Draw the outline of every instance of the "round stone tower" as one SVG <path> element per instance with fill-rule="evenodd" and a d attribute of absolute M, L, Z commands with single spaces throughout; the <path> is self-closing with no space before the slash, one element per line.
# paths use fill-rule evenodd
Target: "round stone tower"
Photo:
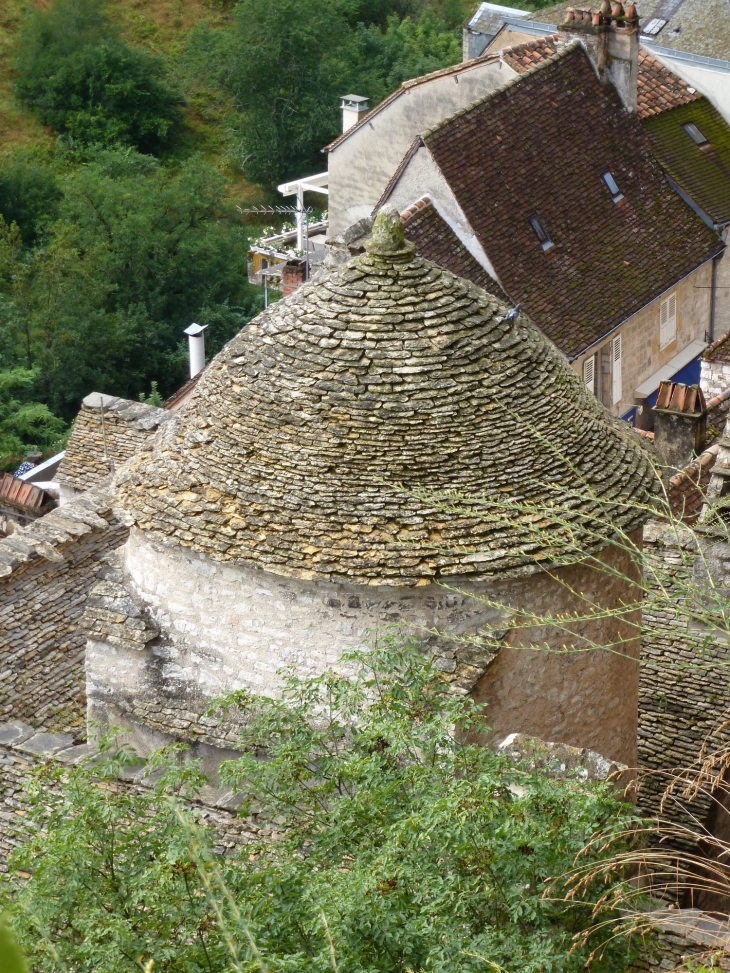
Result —
<path fill-rule="evenodd" d="M 134 726 L 138 739 L 163 734 L 224 745 L 204 711 L 211 697 L 241 687 L 274 694 L 280 667 L 293 663 L 303 673 L 318 673 L 367 640 L 368 632 L 398 623 L 424 641 L 456 692 L 470 692 L 489 704 L 488 717 L 496 736 L 519 732 L 592 749 L 631 765 L 635 758 L 638 675 L 637 613 L 615 618 L 603 611 L 635 600 L 630 546 L 616 536 L 640 542 L 643 502 L 654 480 L 650 459 L 628 428 L 611 419 L 532 322 L 486 293 L 415 255 L 394 212 L 379 215 L 367 253 L 319 276 L 260 315 L 209 364 L 189 402 L 119 471 L 116 500 L 133 525 L 119 564 L 107 571 L 89 602 L 87 663 L 90 715 Z M 525 619 L 571 612 L 581 615 L 568 625 L 525 625 Z"/>

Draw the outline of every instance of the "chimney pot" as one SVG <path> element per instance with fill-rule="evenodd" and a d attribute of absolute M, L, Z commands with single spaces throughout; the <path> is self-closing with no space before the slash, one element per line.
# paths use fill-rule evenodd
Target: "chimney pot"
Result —
<path fill-rule="evenodd" d="M 189 341 L 190 377 L 192 378 L 205 368 L 205 349 L 204 332 L 208 326 L 202 326 L 196 323 L 193 323 L 183 332 L 188 335 Z"/>
<path fill-rule="evenodd" d="M 625 15 L 627 19 L 633 20 L 637 19 L 637 9 L 635 4 L 631 3 L 626 5 L 625 11 Z"/>
<path fill-rule="evenodd" d="M 565 23 L 569 23 L 575 21 L 575 11 L 573 7 L 567 7 L 566 14 Z"/>
<path fill-rule="evenodd" d="M 603 0 L 600 11 L 603 17 L 610 17 L 611 13 L 611 4 L 610 0 Z"/>
<path fill-rule="evenodd" d="M 598 11 L 592 13 L 592 22 L 594 27 L 600 26 L 602 19 L 601 13 Z"/>
<path fill-rule="evenodd" d="M 616 1 L 613 5 L 611 13 L 614 18 L 619 18 L 624 16 L 624 9 L 622 3 Z"/>
<path fill-rule="evenodd" d="M 362 96 L 350 94 L 343 96 L 341 101 L 342 117 L 342 129 L 343 133 L 348 130 L 360 121 L 362 117 L 369 112 L 369 99 Z"/>

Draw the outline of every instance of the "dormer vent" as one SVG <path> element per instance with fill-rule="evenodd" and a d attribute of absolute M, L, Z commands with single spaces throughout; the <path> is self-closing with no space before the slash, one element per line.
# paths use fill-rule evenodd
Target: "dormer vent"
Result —
<path fill-rule="evenodd" d="M 539 241 L 543 251 L 547 251 L 555 245 L 536 214 L 531 214 L 528 219 Z"/>
<path fill-rule="evenodd" d="M 708 144 L 708 140 L 695 123 L 690 122 L 682 125 L 682 127 L 686 133 L 695 143 L 696 145 L 701 146 Z"/>
<path fill-rule="evenodd" d="M 624 195 L 621 192 L 615 179 L 610 171 L 606 171 L 601 175 L 612 196 L 613 202 L 617 203 L 624 199 Z"/>

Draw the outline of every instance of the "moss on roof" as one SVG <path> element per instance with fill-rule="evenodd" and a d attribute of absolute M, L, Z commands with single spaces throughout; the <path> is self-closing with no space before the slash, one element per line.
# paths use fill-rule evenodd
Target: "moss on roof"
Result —
<path fill-rule="evenodd" d="M 645 120 L 642 125 L 651 136 L 654 152 L 670 176 L 702 209 L 716 223 L 730 222 L 730 126 L 707 98 L 703 97 L 689 104 L 675 108 Z M 699 147 L 681 126 L 693 122 L 708 140 L 708 145 Z"/>
<path fill-rule="evenodd" d="M 418 585 L 449 575 L 489 576 L 530 573 L 574 552 L 566 528 L 520 508 L 519 504 L 557 505 L 573 527 L 599 516 L 605 536 L 592 542 L 600 550 L 616 523 L 630 531 L 646 518 L 632 503 L 643 500 L 655 481 L 649 457 L 628 427 L 609 416 L 552 346 L 523 314 L 507 318 L 507 307 L 493 296 L 415 255 L 412 243 L 389 250 L 375 231 L 367 253 L 318 276 L 253 320 L 209 365 L 187 404 L 121 470 L 116 481 L 117 500 L 144 532 L 223 561 L 254 564 L 274 574 L 371 584 Z"/>

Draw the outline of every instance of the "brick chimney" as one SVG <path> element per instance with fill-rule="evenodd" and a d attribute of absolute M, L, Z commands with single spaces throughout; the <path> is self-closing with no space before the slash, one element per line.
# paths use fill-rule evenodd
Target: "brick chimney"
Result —
<path fill-rule="evenodd" d="M 610 83 L 615 87 L 627 111 L 635 112 L 637 108 L 638 59 L 639 51 L 639 20 L 635 5 L 604 0 L 600 8 L 594 11 L 587 8 L 567 7 L 565 22 L 559 28 L 562 45 L 579 38 L 590 58 L 599 79 L 603 85 Z"/>
<path fill-rule="evenodd" d="M 681 470 L 701 451 L 706 435 L 707 410 L 703 393 L 698 385 L 689 386 L 664 380 L 660 385 L 654 412 L 654 444 L 671 468 Z"/>

